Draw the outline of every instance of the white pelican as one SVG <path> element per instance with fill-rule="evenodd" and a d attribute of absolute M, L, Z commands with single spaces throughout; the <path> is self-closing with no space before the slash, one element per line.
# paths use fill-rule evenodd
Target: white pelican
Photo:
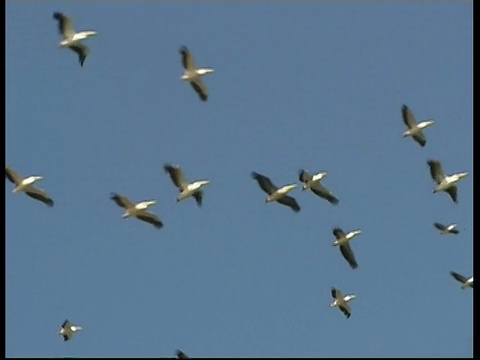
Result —
<path fill-rule="evenodd" d="M 190 359 L 190 357 L 184 352 L 178 349 L 177 349 L 175 353 L 176 354 L 176 358 L 179 359 Z"/>
<path fill-rule="evenodd" d="M 330 191 L 321 184 L 321 180 L 327 176 L 327 172 L 321 172 L 316 174 L 312 176 L 306 170 L 302 169 L 299 172 L 299 180 L 303 183 L 302 190 L 310 189 L 313 193 L 320 197 L 325 199 L 331 203 L 335 205 L 339 203 L 339 200 L 333 195 L 331 191 Z"/>
<path fill-rule="evenodd" d="M 402 117 L 404 122 L 408 128 L 403 134 L 403 137 L 411 136 L 419 145 L 423 147 L 426 143 L 426 139 L 422 131 L 424 129 L 434 124 L 434 120 L 427 120 L 417 123 L 415 118 L 411 110 L 404 104 L 402 107 Z"/>
<path fill-rule="evenodd" d="M 65 341 L 71 340 L 75 334 L 76 333 L 84 329 L 80 326 L 71 324 L 68 320 L 65 320 L 61 326 L 58 335 L 62 335 Z"/>
<path fill-rule="evenodd" d="M 351 248 L 349 243 L 353 238 L 361 233 L 361 230 L 356 230 L 352 231 L 347 234 L 346 235 L 341 228 L 337 227 L 333 229 L 333 233 L 336 239 L 332 245 L 335 246 L 339 246 L 342 254 L 352 268 L 354 269 L 358 267 L 354 254 Z"/>
<path fill-rule="evenodd" d="M 331 289 L 331 294 L 334 299 L 334 300 L 330 305 L 330 307 L 338 307 L 346 317 L 348 319 L 351 315 L 351 310 L 348 304 L 350 301 L 356 298 L 356 294 L 349 294 L 345 296 L 342 296 L 342 294 L 340 290 L 333 287 Z"/>
<path fill-rule="evenodd" d="M 92 36 L 97 35 L 97 31 L 87 31 L 75 32 L 72 22 L 71 18 L 59 12 L 55 12 L 53 15 L 53 18 L 58 21 L 58 28 L 61 35 L 62 35 L 63 39 L 59 44 L 60 47 L 67 47 L 69 48 L 78 54 L 80 64 L 83 68 L 83 64 L 89 52 L 89 48 L 80 41 Z"/>
<path fill-rule="evenodd" d="M 176 200 L 178 202 L 193 196 L 195 199 L 198 207 L 202 207 L 203 193 L 202 188 L 210 183 L 210 180 L 201 180 L 190 183 L 187 182 L 184 177 L 183 172 L 179 166 L 173 166 L 169 164 L 165 164 L 164 169 L 169 175 L 174 185 L 178 188 L 180 192 Z"/>
<path fill-rule="evenodd" d="M 251 175 L 258 183 L 262 190 L 268 194 L 268 196 L 264 202 L 269 203 L 275 201 L 281 204 L 288 206 L 295 212 L 300 212 L 300 207 L 295 199 L 287 194 L 298 186 L 295 184 L 286 185 L 280 188 L 274 185 L 269 178 L 256 172 L 252 172 Z"/>
<path fill-rule="evenodd" d="M 430 172 L 432 179 L 437 183 L 432 193 L 443 191 L 447 192 L 455 203 L 458 203 L 457 193 L 458 189 L 457 188 L 456 183 L 468 175 L 468 172 L 463 172 L 457 173 L 450 175 L 445 175 L 442 168 L 440 161 L 436 160 L 428 160 L 427 163 L 430 168 Z"/>
<path fill-rule="evenodd" d="M 12 192 L 15 193 L 25 192 L 29 196 L 44 203 L 51 208 L 54 204 L 54 201 L 50 198 L 46 192 L 35 187 L 33 184 L 40 180 L 44 178 L 41 176 L 31 176 L 24 178 L 7 166 L 6 169 L 6 176 L 15 186 Z"/>
<path fill-rule="evenodd" d="M 191 53 L 186 46 L 182 46 L 179 50 L 182 58 L 182 64 L 184 68 L 184 73 L 181 77 L 181 80 L 188 81 L 197 93 L 202 101 L 206 101 L 208 96 L 207 89 L 203 83 L 201 77 L 207 74 L 213 73 L 215 71 L 211 68 L 196 68 L 193 57 Z"/>
<path fill-rule="evenodd" d="M 451 224 L 447 226 L 437 222 L 435 222 L 434 225 L 440 232 L 440 234 L 459 234 L 459 230 L 457 228 L 457 224 Z"/>
<path fill-rule="evenodd" d="M 159 218 L 154 214 L 146 211 L 147 208 L 157 203 L 155 200 L 144 201 L 136 204 L 132 203 L 129 199 L 116 193 L 112 193 L 111 198 L 119 206 L 127 210 L 122 216 L 123 219 L 130 217 L 135 217 L 143 221 L 147 222 L 151 224 L 157 228 L 162 228 L 163 224 Z"/>
<path fill-rule="evenodd" d="M 473 276 L 472 276 L 468 278 L 453 271 L 451 271 L 450 274 L 458 281 L 462 283 L 462 284 L 461 288 L 464 289 L 468 287 L 472 288 L 473 290 Z"/>

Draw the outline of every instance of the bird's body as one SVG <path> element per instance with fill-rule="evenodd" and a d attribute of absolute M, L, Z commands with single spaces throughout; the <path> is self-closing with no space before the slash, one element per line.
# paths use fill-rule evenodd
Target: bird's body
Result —
<path fill-rule="evenodd" d="M 80 326 L 71 324 L 68 320 L 65 320 L 62 324 L 58 333 L 58 335 L 61 335 L 65 341 L 71 340 L 75 334 L 79 331 L 83 330 L 84 329 Z"/>
<path fill-rule="evenodd" d="M 332 286 L 331 293 L 331 294 L 334 300 L 330 305 L 330 307 L 338 307 L 346 317 L 348 319 L 351 315 L 351 310 L 348 304 L 350 301 L 356 298 L 356 294 L 350 294 L 343 296 L 340 290 L 333 287 Z"/>
<path fill-rule="evenodd" d="M 442 235 L 447 234 L 459 234 L 459 230 L 457 228 L 457 224 L 450 224 L 447 226 L 437 222 L 435 222 L 434 225 L 434 227 L 438 229 Z"/>
<path fill-rule="evenodd" d="M 343 256 L 347 261 L 353 270 L 358 267 L 358 265 L 353 252 L 350 245 L 350 241 L 357 235 L 361 234 L 361 230 L 357 230 L 351 231 L 346 234 L 343 230 L 338 227 L 333 229 L 333 233 L 335 237 L 335 240 L 332 245 L 335 246 L 339 246 L 341 252 Z"/>
<path fill-rule="evenodd" d="M 131 202 L 128 198 L 115 193 L 111 194 L 111 199 L 114 200 L 117 205 L 125 209 L 125 212 L 122 216 L 123 219 L 131 217 L 135 217 L 143 221 L 147 222 L 151 224 L 157 228 L 162 228 L 163 224 L 161 220 L 154 214 L 146 211 L 149 207 L 154 205 L 157 202 L 154 200 L 143 201 L 135 204 Z"/>
<path fill-rule="evenodd" d="M 436 160 L 428 160 L 427 163 L 430 169 L 430 174 L 432 178 L 436 184 L 433 193 L 435 193 L 443 191 L 448 193 L 452 200 L 456 203 L 458 202 L 458 189 L 456 185 L 459 181 L 468 175 L 468 172 L 463 172 L 457 173 L 450 175 L 445 175 L 440 161 Z"/>
<path fill-rule="evenodd" d="M 333 193 L 321 184 L 321 180 L 327 176 L 327 172 L 321 172 L 313 175 L 313 176 L 309 174 L 306 170 L 302 169 L 299 172 L 299 180 L 303 183 L 302 190 L 310 189 L 313 193 L 322 198 L 328 201 L 332 204 L 335 205 L 339 203 L 339 200 L 332 194 Z"/>
<path fill-rule="evenodd" d="M 450 273 L 454 279 L 455 279 L 461 283 L 463 283 L 462 284 L 461 288 L 464 289 L 468 287 L 472 288 L 473 290 L 473 276 L 472 276 L 468 278 L 460 274 L 453 271 L 450 272 Z"/>
<path fill-rule="evenodd" d="M 203 202 L 203 190 L 200 190 L 211 182 L 208 180 L 199 180 L 192 183 L 188 183 L 184 177 L 182 169 L 178 166 L 173 166 L 170 164 L 164 164 L 164 169 L 170 176 L 171 180 L 178 189 L 179 190 L 179 194 L 176 199 L 177 202 L 193 197 L 195 198 L 198 207 L 201 207 Z"/>
<path fill-rule="evenodd" d="M 97 31 L 87 31 L 75 32 L 72 21 L 70 17 L 58 12 L 53 13 L 53 18 L 58 21 L 58 29 L 63 38 L 63 40 L 58 44 L 62 48 L 66 47 L 77 53 L 81 67 L 82 67 L 90 49 L 81 42 L 91 36 L 97 35 Z"/>
<path fill-rule="evenodd" d="M 10 167 L 6 167 L 6 178 L 10 180 L 15 186 L 12 192 L 15 193 L 24 193 L 29 196 L 46 204 L 47 206 L 52 207 L 54 204 L 54 202 L 45 191 L 37 188 L 33 185 L 44 178 L 41 176 L 31 176 L 24 178 L 17 173 L 12 169 Z"/>
<path fill-rule="evenodd" d="M 403 134 L 403 137 L 412 137 L 419 145 L 423 147 L 426 143 L 426 139 L 424 134 L 422 130 L 434 124 L 434 120 L 427 120 L 417 123 L 415 118 L 413 114 L 409 108 L 405 104 L 402 107 L 402 117 L 405 124 L 408 128 Z"/>
<path fill-rule="evenodd" d="M 274 185 L 269 178 L 256 172 L 252 172 L 251 175 L 258 183 L 262 190 L 268 194 L 268 195 L 265 201 L 266 203 L 275 202 L 288 206 L 295 212 L 300 212 L 300 207 L 295 199 L 287 194 L 298 186 L 295 184 L 286 185 L 280 188 Z"/>
<path fill-rule="evenodd" d="M 197 68 L 195 64 L 193 56 L 186 46 L 182 46 L 179 51 L 181 55 L 184 72 L 180 78 L 181 80 L 189 82 L 193 88 L 197 93 L 202 101 L 207 101 L 208 95 L 207 87 L 203 84 L 202 77 L 207 74 L 213 73 L 215 71 L 211 68 Z"/>

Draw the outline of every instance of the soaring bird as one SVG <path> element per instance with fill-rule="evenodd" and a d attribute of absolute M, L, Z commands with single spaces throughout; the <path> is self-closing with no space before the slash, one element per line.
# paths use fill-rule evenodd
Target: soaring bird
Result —
<path fill-rule="evenodd" d="M 361 233 L 361 230 L 356 230 L 352 231 L 346 234 L 341 228 L 337 227 L 333 229 L 333 233 L 336 239 L 332 245 L 335 246 L 339 246 L 341 252 L 343 256 L 348 262 L 352 269 L 354 269 L 358 267 L 354 254 L 351 248 L 349 243 L 353 238 Z"/>
<path fill-rule="evenodd" d="M 14 170 L 7 166 L 6 169 L 6 178 L 15 185 L 15 186 L 12 192 L 17 193 L 23 192 L 27 195 L 46 204 L 47 206 L 51 207 L 54 205 L 54 201 L 50 198 L 46 192 L 35 187 L 34 188 L 34 183 L 44 178 L 41 176 L 31 176 L 24 178 L 14 171 Z"/>
<path fill-rule="evenodd" d="M 75 334 L 79 331 L 83 330 L 84 329 L 80 326 L 71 324 L 68 320 L 65 320 L 62 324 L 58 333 L 58 335 L 62 335 L 65 341 L 71 340 Z"/>
<path fill-rule="evenodd" d="M 287 206 L 291 208 L 294 212 L 300 212 L 300 207 L 295 199 L 287 194 L 298 186 L 295 184 L 286 185 L 280 188 L 274 185 L 271 180 L 267 177 L 256 172 L 252 172 L 251 175 L 258 183 L 262 190 L 268 194 L 268 196 L 264 202 L 269 203 L 275 201 L 279 203 Z"/>
<path fill-rule="evenodd" d="M 459 230 L 457 228 L 457 224 L 451 224 L 447 226 L 437 222 L 435 222 L 434 225 L 434 227 L 438 229 L 442 235 L 445 234 L 459 234 Z"/>
<path fill-rule="evenodd" d="M 87 31 L 75 32 L 71 18 L 62 13 L 58 12 L 54 12 L 53 18 L 58 21 L 58 29 L 63 38 L 63 39 L 59 44 L 60 47 L 67 47 L 77 53 L 81 67 L 82 66 L 89 52 L 89 48 L 80 41 L 92 36 L 97 35 L 97 31 Z"/>
<path fill-rule="evenodd" d="M 299 172 L 299 180 L 303 183 L 302 190 L 310 189 L 313 193 L 320 197 L 325 199 L 331 203 L 335 205 L 339 203 L 339 200 L 332 194 L 333 193 L 321 184 L 321 180 L 327 176 L 327 172 L 321 172 L 316 174 L 312 176 L 306 170 L 302 169 Z"/>
<path fill-rule="evenodd" d="M 210 183 L 210 180 L 199 180 L 192 183 L 188 183 L 185 179 L 182 169 L 178 166 L 173 166 L 170 164 L 164 164 L 164 169 L 169 175 L 174 185 L 178 188 L 180 192 L 176 200 L 178 202 L 193 196 L 195 199 L 198 207 L 202 207 L 203 196 L 203 192 L 202 188 Z"/>
<path fill-rule="evenodd" d="M 464 289 L 468 287 L 472 288 L 473 290 L 473 276 L 472 276 L 468 278 L 464 276 L 453 271 L 450 272 L 451 276 L 462 284 L 461 288 Z"/>
<path fill-rule="evenodd" d="M 184 352 L 178 349 L 177 349 L 175 353 L 177 359 L 190 359 L 190 357 Z"/>
<path fill-rule="evenodd" d="M 413 113 L 406 105 L 402 105 L 402 117 L 405 124 L 408 128 L 403 134 L 403 137 L 411 136 L 419 145 L 423 147 L 426 143 L 426 139 L 424 135 L 422 130 L 434 124 L 434 120 L 427 120 L 417 123 Z"/>
<path fill-rule="evenodd" d="M 333 287 L 331 289 L 331 294 L 334 299 L 334 300 L 330 305 L 330 307 L 338 307 L 346 317 L 348 319 L 351 315 L 351 310 L 348 304 L 350 301 L 356 298 L 356 294 L 351 294 L 344 296 L 342 294 L 340 290 Z"/>
<path fill-rule="evenodd" d="M 457 194 L 458 190 L 456 184 L 459 181 L 468 175 L 468 172 L 463 172 L 457 173 L 450 175 L 445 175 L 440 161 L 436 160 L 428 160 L 427 163 L 430 169 L 430 174 L 432 178 L 436 183 L 433 193 L 436 193 L 442 191 L 447 192 L 455 203 L 458 203 L 458 199 Z"/>
<path fill-rule="evenodd" d="M 202 101 L 207 101 L 208 93 L 207 89 L 203 83 L 201 77 L 207 74 L 213 73 L 215 71 L 211 68 L 197 68 L 195 64 L 193 56 L 186 46 L 182 46 L 179 51 L 181 55 L 184 72 L 180 79 L 189 82 L 193 88 L 197 93 Z"/>
<path fill-rule="evenodd" d="M 157 203 L 155 200 L 144 201 L 134 204 L 127 198 L 116 193 L 112 193 L 111 198 L 119 206 L 126 210 L 122 217 L 122 218 L 135 217 L 143 221 L 147 222 L 151 224 L 157 228 L 162 228 L 163 224 L 161 220 L 154 214 L 146 211 L 147 208 Z"/>

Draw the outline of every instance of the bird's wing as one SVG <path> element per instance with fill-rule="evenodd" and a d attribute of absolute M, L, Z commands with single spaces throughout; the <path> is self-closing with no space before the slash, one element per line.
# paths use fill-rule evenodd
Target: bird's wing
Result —
<path fill-rule="evenodd" d="M 342 295 L 340 290 L 333 287 L 331 289 L 331 294 L 334 299 L 343 299 Z"/>
<path fill-rule="evenodd" d="M 89 48 L 79 41 L 78 41 L 69 46 L 69 48 L 72 50 L 76 53 L 77 53 L 80 64 L 83 67 L 84 62 L 89 52 Z"/>
<path fill-rule="evenodd" d="M 54 201 L 50 198 L 46 192 L 35 187 L 31 186 L 30 186 L 27 191 L 25 191 L 26 194 L 31 197 L 44 203 L 49 207 L 53 207 L 54 203 Z"/>
<path fill-rule="evenodd" d="M 199 77 L 194 80 L 190 82 L 190 83 L 193 88 L 197 93 L 202 101 L 206 101 L 208 97 L 208 92 L 206 87 L 200 77 Z"/>
<path fill-rule="evenodd" d="M 182 351 L 177 349 L 175 353 L 178 360 L 179 359 L 188 359 L 190 358 L 187 354 Z"/>
<path fill-rule="evenodd" d="M 344 304 L 339 305 L 339 308 L 346 317 L 348 319 L 351 315 L 351 311 L 349 305 L 346 303 L 342 303 Z"/>
<path fill-rule="evenodd" d="M 436 222 L 435 221 L 434 225 L 438 230 L 443 231 L 446 229 L 446 226 L 440 223 Z"/>
<path fill-rule="evenodd" d="M 403 105 L 402 108 L 402 117 L 405 124 L 408 128 L 412 128 L 416 126 L 417 125 L 416 120 L 411 110 L 405 105 Z"/>
<path fill-rule="evenodd" d="M 131 208 L 135 206 L 135 204 L 133 203 L 127 198 L 118 194 L 112 192 L 111 199 L 114 200 L 117 205 L 121 207 L 126 209 Z"/>
<path fill-rule="evenodd" d="M 74 28 L 73 27 L 73 23 L 70 17 L 58 12 L 55 12 L 52 17 L 58 21 L 58 29 L 60 33 L 65 39 L 70 38 L 75 34 Z"/>
<path fill-rule="evenodd" d="M 330 203 L 335 205 L 339 203 L 339 201 L 332 193 L 332 192 L 325 187 L 319 183 L 318 182 L 312 186 L 311 187 L 312 192 L 316 194 L 316 195 L 325 199 L 330 202 Z"/>
<path fill-rule="evenodd" d="M 438 183 L 440 183 L 445 177 L 441 163 L 437 160 L 428 160 L 427 163 L 428 164 L 430 168 L 430 172 L 432 179 Z"/>
<path fill-rule="evenodd" d="M 454 234 L 459 234 L 459 230 L 455 228 L 452 229 L 448 231 L 451 233 Z"/>
<path fill-rule="evenodd" d="M 467 280 L 467 278 L 462 275 L 459 274 L 453 271 L 450 272 L 450 273 L 452 276 L 453 277 L 458 281 L 462 283 L 465 283 Z"/>
<path fill-rule="evenodd" d="M 200 207 L 202 206 L 203 198 L 203 192 L 202 190 L 198 190 L 192 195 L 195 199 L 198 207 Z"/>
<path fill-rule="evenodd" d="M 302 169 L 299 172 L 299 181 L 303 182 L 301 183 L 306 183 L 312 180 L 312 175 L 309 174 L 306 170 Z"/>
<path fill-rule="evenodd" d="M 6 178 L 8 178 L 10 182 L 11 182 L 16 185 L 20 184 L 23 179 L 21 176 L 10 168 L 8 167 L 6 167 Z"/>
<path fill-rule="evenodd" d="M 412 137 L 421 147 L 425 146 L 426 142 L 426 138 L 423 132 L 424 131 L 419 130 L 412 135 Z"/>
<path fill-rule="evenodd" d="M 68 341 L 70 338 L 69 334 L 65 333 L 63 334 L 62 334 L 64 341 Z"/>
<path fill-rule="evenodd" d="M 184 177 L 183 172 L 179 166 L 175 167 L 169 164 L 165 164 L 164 166 L 164 170 L 168 173 L 172 181 L 177 188 L 181 191 L 183 191 L 188 185 L 188 184 Z"/>
<path fill-rule="evenodd" d="M 182 64 L 185 70 L 195 70 L 196 68 L 193 56 L 190 52 L 186 46 L 182 46 L 179 50 L 182 58 Z"/>
<path fill-rule="evenodd" d="M 458 203 L 458 189 L 456 185 L 453 185 L 451 186 L 445 190 L 450 196 L 452 200 L 456 203 Z"/>
<path fill-rule="evenodd" d="M 278 190 L 278 188 L 273 184 L 269 178 L 265 176 L 255 172 L 252 172 L 251 175 L 258 183 L 262 190 L 268 194 L 269 195 L 273 194 L 274 192 Z"/>
<path fill-rule="evenodd" d="M 278 203 L 288 206 L 295 212 L 299 212 L 300 211 L 300 207 L 297 202 L 296 199 L 288 195 L 285 195 L 278 199 L 277 200 Z"/>
<path fill-rule="evenodd" d="M 67 319 L 62 323 L 61 327 L 64 328 L 69 327 L 70 325 L 70 323 L 68 319 Z"/>
<path fill-rule="evenodd" d="M 342 245 L 340 245 L 340 250 L 343 256 L 347 261 L 348 262 L 352 269 L 354 269 L 358 267 L 354 254 L 349 243 L 347 242 L 346 244 Z"/>
<path fill-rule="evenodd" d="M 163 224 L 159 218 L 154 214 L 146 211 L 142 211 L 137 214 L 136 217 L 141 220 L 149 223 L 153 225 L 157 228 L 162 228 L 163 226 Z"/>
<path fill-rule="evenodd" d="M 346 235 L 343 230 L 337 227 L 333 229 L 333 233 L 336 238 L 339 239 L 345 237 L 346 237 Z"/>

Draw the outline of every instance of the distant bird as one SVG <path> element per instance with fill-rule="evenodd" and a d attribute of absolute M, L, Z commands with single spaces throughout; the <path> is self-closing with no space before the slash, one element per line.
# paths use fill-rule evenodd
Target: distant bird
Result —
<path fill-rule="evenodd" d="M 404 122 L 409 129 L 403 133 L 403 137 L 411 136 L 419 145 L 423 147 L 426 143 L 426 139 L 422 131 L 424 129 L 434 124 L 434 120 L 427 120 L 417 123 L 413 113 L 406 105 L 402 105 L 402 117 Z"/>
<path fill-rule="evenodd" d="M 188 81 L 199 96 L 202 101 L 207 101 L 208 93 L 206 86 L 203 83 L 201 77 L 207 74 L 213 73 L 215 71 L 211 68 L 196 68 L 193 56 L 186 46 L 182 46 L 179 51 L 181 55 L 182 60 L 182 64 L 184 68 L 184 73 L 181 77 L 181 80 Z"/>
<path fill-rule="evenodd" d="M 468 175 L 468 172 L 463 172 L 457 173 L 450 175 L 445 175 L 442 168 L 440 161 L 436 160 L 428 160 L 427 163 L 429 165 L 431 177 L 436 183 L 433 193 L 442 191 L 447 192 L 455 203 L 458 203 L 457 193 L 458 191 L 456 183 Z"/>
<path fill-rule="evenodd" d="M 299 172 L 299 180 L 303 183 L 302 190 L 310 189 L 313 193 L 320 197 L 325 199 L 331 203 L 335 205 L 339 203 L 339 200 L 326 188 L 321 184 L 321 180 L 327 176 L 327 172 L 321 172 L 316 174 L 312 176 L 306 170 L 302 169 Z"/>
<path fill-rule="evenodd" d="M 55 12 L 53 15 L 53 18 L 58 21 L 58 29 L 63 38 L 63 39 L 59 44 L 60 47 L 67 47 L 74 51 L 78 56 L 80 64 L 83 68 L 83 64 L 89 52 L 89 48 L 80 41 L 92 36 L 97 35 L 97 31 L 87 31 L 75 32 L 71 18 L 59 12 Z"/>
<path fill-rule="evenodd" d="M 440 232 L 442 234 L 459 234 L 459 230 L 457 228 L 457 224 L 451 224 L 447 226 L 437 222 L 435 222 L 434 225 Z"/>
<path fill-rule="evenodd" d="M 79 331 L 83 330 L 84 329 L 80 326 L 71 324 L 68 320 L 65 320 L 62 324 L 58 333 L 58 335 L 62 335 L 65 341 L 71 340 L 75 334 Z"/>
<path fill-rule="evenodd" d="M 175 353 L 176 354 L 176 358 L 179 359 L 190 359 L 190 358 L 187 354 L 182 351 L 177 349 Z"/>
<path fill-rule="evenodd" d="M 291 208 L 294 212 L 300 212 L 300 207 L 295 199 L 287 194 L 298 186 L 295 184 L 286 185 L 280 188 L 274 185 L 269 178 L 256 172 L 252 172 L 251 175 L 258 183 L 262 190 L 268 194 L 268 196 L 264 202 L 269 203 L 275 201 L 279 203 L 287 206 Z"/>
<path fill-rule="evenodd" d="M 185 179 L 182 169 L 178 166 L 173 166 L 170 164 L 164 164 L 164 169 L 169 175 L 174 185 L 178 188 L 180 192 L 175 201 L 179 202 L 190 197 L 194 197 L 196 201 L 198 207 L 202 207 L 203 197 L 203 192 L 202 188 L 210 183 L 210 180 L 199 180 L 192 183 L 188 183 Z"/>
<path fill-rule="evenodd" d="M 349 242 L 357 235 L 361 234 L 361 230 L 356 230 L 352 231 L 346 234 L 341 228 L 337 227 L 333 229 L 333 233 L 336 239 L 332 245 L 335 246 L 339 246 L 341 252 L 343 256 L 348 262 L 352 269 L 354 269 L 358 267 L 354 254 L 350 246 Z"/>
<path fill-rule="evenodd" d="M 346 317 L 348 319 L 351 315 L 351 310 L 348 304 L 350 301 L 356 298 L 356 294 L 351 294 L 344 296 L 342 294 L 340 290 L 333 287 L 331 289 L 331 294 L 334 299 L 334 300 L 330 305 L 330 307 L 338 307 Z"/>
<path fill-rule="evenodd" d="M 40 180 L 44 178 L 41 176 L 31 176 L 24 178 L 14 171 L 14 170 L 7 166 L 6 169 L 6 178 L 15 185 L 15 186 L 12 192 L 15 193 L 25 192 L 29 196 L 44 203 L 49 207 L 53 207 L 54 201 L 50 198 L 46 192 L 35 187 L 33 184 Z"/>
<path fill-rule="evenodd" d="M 154 214 L 146 211 L 147 208 L 157 203 L 155 200 L 144 201 L 136 204 L 132 203 L 129 199 L 116 193 L 112 193 L 111 198 L 119 206 L 125 209 L 126 211 L 122 216 L 122 218 L 135 217 L 143 221 L 147 222 L 151 224 L 157 228 L 162 228 L 163 224 L 161 220 Z"/>
<path fill-rule="evenodd" d="M 473 290 L 473 276 L 472 276 L 468 278 L 453 271 L 449 272 L 452 276 L 453 277 L 462 284 L 461 288 L 464 289 L 468 287 L 472 288 Z"/>

